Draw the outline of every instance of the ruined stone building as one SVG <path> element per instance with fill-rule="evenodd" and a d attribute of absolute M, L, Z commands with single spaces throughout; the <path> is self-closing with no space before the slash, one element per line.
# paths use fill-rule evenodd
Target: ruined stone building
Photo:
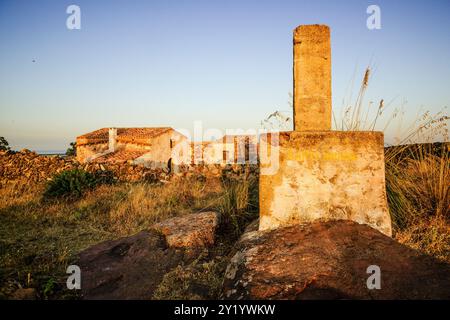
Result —
<path fill-rule="evenodd" d="M 134 161 L 138 162 L 145 161 L 150 162 L 156 167 L 166 167 L 170 164 L 172 151 L 176 144 L 187 141 L 186 137 L 170 127 L 156 127 L 154 128 L 103 128 L 77 137 L 77 160 L 83 163 L 94 161 L 97 162 Z"/>
<path fill-rule="evenodd" d="M 192 163 L 195 164 L 219 164 L 223 165 L 228 164 L 243 164 L 248 163 L 253 164 L 257 164 L 258 144 L 258 137 L 255 135 L 226 135 L 221 138 L 213 141 L 208 141 L 200 143 L 191 142 L 192 156 L 193 156 Z"/>
<path fill-rule="evenodd" d="M 257 163 L 257 149 L 258 140 L 256 135 L 227 135 L 220 139 L 212 141 L 192 142 L 185 136 L 170 127 L 161 127 L 157 128 L 103 128 L 77 137 L 77 160 L 82 163 L 96 162 L 101 163 L 125 161 L 150 167 L 161 168 L 171 168 L 175 165 L 221 165 L 232 164 Z"/>

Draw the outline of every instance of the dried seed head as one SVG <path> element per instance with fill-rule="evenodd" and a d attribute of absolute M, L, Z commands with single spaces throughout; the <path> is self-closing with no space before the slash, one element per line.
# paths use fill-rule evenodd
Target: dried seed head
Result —
<path fill-rule="evenodd" d="M 367 68 L 365 72 L 364 78 L 363 81 L 363 86 L 366 87 L 368 86 L 368 83 L 370 75 L 370 68 Z"/>

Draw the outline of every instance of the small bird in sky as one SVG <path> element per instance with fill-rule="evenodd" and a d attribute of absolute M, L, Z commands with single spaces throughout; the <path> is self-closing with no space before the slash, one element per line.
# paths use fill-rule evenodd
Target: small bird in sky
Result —
<path fill-rule="evenodd" d="M 36 62 L 34 58 L 32 61 L 34 64 Z"/>

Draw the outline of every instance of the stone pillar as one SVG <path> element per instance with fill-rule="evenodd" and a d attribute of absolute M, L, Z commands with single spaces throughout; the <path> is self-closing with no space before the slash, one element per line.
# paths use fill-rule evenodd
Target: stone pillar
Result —
<path fill-rule="evenodd" d="M 391 221 L 386 198 L 383 132 L 348 132 L 331 130 L 331 67 L 330 32 L 328 26 L 318 25 L 298 26 L 294 32 L 294 131 L 262 135 L 260 141 L 260 155 L 266 152 L 276 156 L 260 157 L 259 195 L 260 213 L 259 230 L 267 230 L 289 225 L 306 223 L 317 220 L 347 219 L 366 224 L 389 236 L 392 234 Z"/>
<path fill-rule="evenodd" d="M 109 128 L 109 132 L 108 151 L 111 152 L 115 152 L 117 148 L 117 128 Z"/>
<path fill-rule="evenodd" d="M 324 25 L 301 25 L 294 30 L 293 48 L 294 64 L 293 68 L 294 116 L 294 131 L 323 131 L 331 129 L 331 57 L 330 30 L 328 26 Z"/>

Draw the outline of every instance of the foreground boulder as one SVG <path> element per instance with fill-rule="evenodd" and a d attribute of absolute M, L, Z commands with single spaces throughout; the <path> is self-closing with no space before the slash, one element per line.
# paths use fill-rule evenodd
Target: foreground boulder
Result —
<path fill-rule="evenodd" d="M 238 245 L 238 250 L 230 262 L 225 275 L 223 297 L 227 299 L 450 299 L 450 266 L 431 257 L 422 254 L 399 243 L 368 226 L 349 221 L 340 221 L 316 222 L 305 225 L 292 226 L 264 232 L 259 231 L 247 232 L 243 235 Z M 373 271 L 367 274 L 367 268 L 374 265 L 380 268 L 381 289 L 368 289 L 367 282 Z"/>
<path fill-rule="evenodd" d="M 141 232 L 133 236 L 127 237 L 112 241 L 107 241 L 93 246 L 80 253 L 78 264 L 81 270 L 81 286 L 83 299 L 151 299 L 155 291 L 163 279 L 164 275 L 180 265 L 190 263 L 195 257 L 194 253 L 214 243 L 215 233 L 218 222 L 218 214 L 214 212 L 205 212 L 207 213 L 193 214 L 173 218 L 157 225 L 151 230 Z"/>
<path fill-rule="evenodd" d="M 81 286 L 83 299 L 150 299 L 165 274 L 183 261 L 183 254 L 174 249 L 168 248 L 162 236 L 155 231 L 143 231 L 133 236 L 112 241 L 103 242 L 84 251 L 80 254 L 79 265 L 81 269 L 82 281 Z"/>
<path fill-rule="evenodd" d="M 197 248 L 210 246 L 214 244 L 216 230 L 219 223 L 219 214 L 211 211 L 209 212 L 204 212 L 196 214 L 192 214 L 180 217 L 171 218 L 155 225 L 153 228 L 159 231 L 164 235 L 169 246 L 175 248 Z"/>

